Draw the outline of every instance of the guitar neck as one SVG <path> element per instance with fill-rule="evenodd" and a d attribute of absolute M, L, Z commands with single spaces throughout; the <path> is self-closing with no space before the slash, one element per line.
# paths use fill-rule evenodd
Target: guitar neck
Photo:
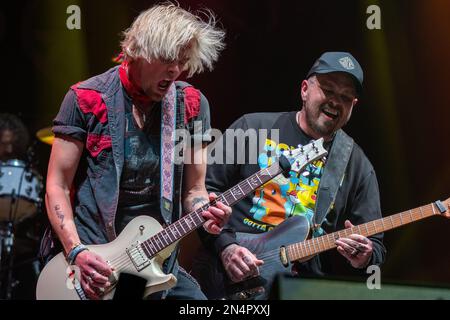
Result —
<path fill-rule="evenodd" d="M 144 251 L 149 258 L 174 243 L 178 241 L 201 226 L 207 221 L 202 217 L 202 212 L 208 210 L 210 206 L 214 206 L 219 201 L 229 206 L 231 206 L 259 187 L 266 183 L 284 171 L 279 162 L 275 162 L 274 164 L 267 168 L 261 170 L 241 182 L 218 196 L 215 200 L 210 202 L 188 214 L 183 217 L 142 243 L 141 245 Z"/>
<path fill-rule="evenodd" d="M 397 228 L 404 225 L 436 215 L 440 214 L 439 208 L 433 203 L 386 217 L 368 222 L 363 224 L 315 238 L 301 242 L 289 245 L 286 247 L 289 260 L 292 262 L 306 258 L 337 247 L 334 241 L 340 238 L 347 237 L 352 234 L 359 234 L 367 237 L 386 231 Z"/>

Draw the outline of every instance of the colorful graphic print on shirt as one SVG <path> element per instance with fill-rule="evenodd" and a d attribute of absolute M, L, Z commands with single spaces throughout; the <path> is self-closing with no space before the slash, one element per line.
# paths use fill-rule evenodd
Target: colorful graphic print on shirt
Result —
<path fill-rule="evenodd" d="M 309 164 L 303 172 L 299 174 L 293 171 L 290 172 L 290 177 L 286 178 L 281 174 L 258 189 L 256 191 L 252 200 L 253 205 L 250 210 L 253 219 L 245 218 L 243 223 L 262 231 L 269 231 L 289 217 L 300 215 L 304 215 L 311 222 L 314 212 L 315 205 L 317 197 L 317 191 L 322 174 L 324 163 L 320 159 Z M 262 153 L 258 155 L 258 164 L 261 170 L 266 168 L 276 161 L 283 151 L 297 148 L 301 146 L 289 146 L 283 143 L 277 145 L 274 141 L 267 139 Z"/>

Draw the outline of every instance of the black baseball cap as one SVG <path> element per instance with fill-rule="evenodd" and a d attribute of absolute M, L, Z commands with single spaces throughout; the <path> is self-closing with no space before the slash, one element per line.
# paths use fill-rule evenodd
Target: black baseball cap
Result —
<path fill-rule="evenodd" d="M 359 95 L 362 91 L 363 77 L 363 70 L 358 62 L 350 53 L 346 52 L 325 52 L 317 59 L 308 73 L 306 78 L 308 78 L 314 74 L 323 74 L 333 72 L 343 72 L 347 73 L 352 76 L 354 81 L 356 90 Z"/>

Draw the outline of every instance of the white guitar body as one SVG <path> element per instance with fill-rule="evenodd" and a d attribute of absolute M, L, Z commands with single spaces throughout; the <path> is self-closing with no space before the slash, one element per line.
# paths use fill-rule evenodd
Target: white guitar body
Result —
<path fill-rule="evenodd" d="M 145 216 L 140 216 L 132 220 L 124 229 L 117 239 L 107 244 L 88 246 L 89 250 L 98 254 L 111 266 L 114 272 L 110 278 L 111 287 L 103 293 L 102 299 L 112 299 L 120 272 L 124 272 L 144 278 L 147 282 L 144 298 L 152 293 L 168 289 L 176 285 L 176 277 L 171 274 L 163 274 L 162 265 L 175 248 L 178 241 L 191 232 L 203 225 L 205 220 L 201 213 L 219 201 L 231 206 L 248 194 L 282 173 L 287 175 L 289 171 L 300 172 L 310 163 L 326 155 L 327 151 L 323 147 L 323 139 L 319 139 L 307 145 L 296 149 L 283 151 L 282 155 L 278 161 L 254 174 L 227 191 L 224 192 L 216 199 L 185 215 L 164 229 L 155 219 Z M 37 285 L 36 295 L 39 300 L 46 299 L 73 300 L 86 299 L 80 283 L 80 271 L 74 266 L 69 266 L 61 252 L 47 264 L 40 274 Z"/>
<path fill-rule="evenodd" d="M 176 246 L 176 242 L 169 246 L 147 261 L 148 265 L 139 271 L 126 251 L 137 243 L 141 243 L 162 230 L 162 226 L 153 218 L 146 216 L 140 216 L 135 218 L 129 223 L 115 240 L 107 244 L 87 246 L 89 250 L 98 254 L 115 270 L 110 278 L 112 284 L 111 288 L 101 297 L 105 300 L 112 299 L 115 289 L 114 285 L 117 281 L 119 276 L 119 271 L 139 276 L 147 280 L 146 290 L 143 298 L 152 293 L 168 289 L 172 287 L 176 284 L 176 277 L 172 274 L 165 274 L 162 270 L 162 264 L 170 255 Z M 69 266 L 62 252 L 57 255 L 45 266 L 40 275 L 37 283 L 36 296 L 38 300 L 78 300 L 83 299 L 84 295 L 79 282 L 79 270 L 74 266 Z M 120 256 L 120 263 L 118 260 Z"/>

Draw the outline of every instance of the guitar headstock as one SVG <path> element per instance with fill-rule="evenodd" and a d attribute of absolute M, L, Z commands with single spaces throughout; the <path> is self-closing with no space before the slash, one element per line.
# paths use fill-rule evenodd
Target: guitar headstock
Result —
<path fill-rule="evenodd" d="M 298 173 L 304 170 L 308 164 L 321 158 L 327 155 L 327 150 L 323 146 L 323 137 L 304 146 L 291 150 L 283 151 L 283 155 L 288 159 L 291 165 L 291 170 Z"/>

